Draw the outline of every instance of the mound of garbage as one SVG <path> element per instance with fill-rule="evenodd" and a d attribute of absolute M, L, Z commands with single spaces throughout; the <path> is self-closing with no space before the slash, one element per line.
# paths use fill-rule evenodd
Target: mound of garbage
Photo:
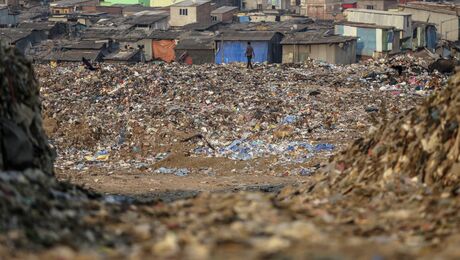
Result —
<path fill-rule="evenodd" d="M 59 183 L 53 177 L 53 153 L 48 144 L 41 125 L 37 84 L 29 64 L 10 50 L 0 49 L 1 97 L 0 216 L 0 258 L 5 255 L 5 247 L 19 258 L 31 255 L 16 248 L 53 247 L 37 254 L 44 259 L 72 259 L 82 255 L 81 259 L 102 257 L 142 259 L 154 256 L 160 259 L 219 259 L 228 257 L 249 259 L 260 258 L 288 258 L 367 259 L 433 257 L 459 259 L 458 243 L 460 227 L 458 189 L 459 140 L 458 121 L 460 76 L 455 76 L 447 88 L 429 99 L 421 106 L 371 132 L 367 137 L 357 140 L 350 148 L 334 159 L 326 175 L 319 175 L 320 181 L 299 187 L 287 187 L 278 194 L 267 194 L 251 192 L 229 193 L 204 193 L 195 198 L 166 204 L 160 203 L 145 205 L 111 204 L 94 198 L 88 193 L 70 185 Z M 437 187 L 445 188 L 435 193 Z"/>
<path fill-rule="evenodd" d="M 408 178 L 420 183 L 441 188 L 450 187 L 458 188 L 460 181 L 460 137 L 459 124 L 460 118 L 459 114 L 460 108 L 460 74 L 450 78 L 450 84 L 442 92 L 427 99 L 423 104 L 404 116 L 390 122 L 378 129 L 374 129 L 373 133 L 367 137 L 358 139 L 351 147 L 335 158 L 332 171 L 336 174 L 328 173 L 333 179 L 330 185 L 336 189 L 340 187 L 345 188 L 355 185 L 366 185 L 378 183 L 392 182 L 402 178 Z"/>
<path fill-rule="evenodd" d="M 12 246 L 33 247 L 53 244 L 57 242 L 67 241 L 73 243 L 97 239 L 96 233 L 90 230 L 97 230 L 99 227 L 85 224 L 81 219 L 92 212 L 89 202 L 91 195 L 71 185 L 57 182 L 54 176 L 53 166 L 55 154 L 50 147 L 42 126 L 41 111 L 38 83 L 33 72 L 32 65 L 12 49 L 0 48 L 0 213 L 0 232 L 7 235 L 0 237 L 1 244 Z"/>

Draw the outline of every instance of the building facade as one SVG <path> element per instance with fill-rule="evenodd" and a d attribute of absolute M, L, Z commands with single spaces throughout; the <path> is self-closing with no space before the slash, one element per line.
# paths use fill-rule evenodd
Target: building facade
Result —
<path fill-rule="evenodd" d="M 414 21 L 433 23 L 435 25 L 441 39 L 452 41 L 459 41 L 459 32 L 460 28 L 459 26 L 460 20 L 456 10 L 444 10 L 435 8 L 435 6 L 431 7 L 431 5 L 426 3 L 424 4 L 415 4 L 411 3 L 409 4 L 400 6 L 399 9 L 402 12 L 411 14 Z"/>
<path fill-rule="evenodd" d="M 373 25 L 382 26 L 389 26 L 393 27 L 398 30 L 400 34 L 399 37 L 401 40 L 401 47 L 407 49 L 412 49 L 412 38 L 413 34 L 412 25 L 412 15 L 408 13 L 404 12 L 394 12 L 374 10 L 362 9 L 348 9 L 344 12 L 347 21 L 357 23 L 365 23 Z"/>
<path fill-rule="evenodd" d="M 233 20 L 233 16 L 238 12 L 238 8 L 233 6 L 223 6 L 216 9 L 211 12 L 211 19 L 214 23 L 216 21 L 220 22 L 231 23 Z"/>
<path fill-rule="evenodd" d="M 358 0 L 357 3 L 357 8 L 362 9 L 375 10 L 379 10 L 386 11 L 390 9 L 397 8 L 398 2 L 398 0 Z"/>
<path fill-rule="evenodd" d="M 315 32 L 300 32 L 285 37 L 281 43 L 283 50 L 283 56 L 282 63 L 302 63 L 311 58 L 312 59 L 318 60 L 334 64 L 350 64 L 356 62 L 356 38 L 354 37 L 331 35 L 333 36 L 325 36 L 321 33 Z"/>
<path fill-rule="evenodd" d="M 170 9 L 170 26 L 174 26 L 178 27 L 194 23 L 201 23 L 205 24 L 207 23 L 211 23 L 211 13 L 212 9 L 211 2 L 206 0 L 185 0 L 187 1 L 180 2 L 171 6 Z"/>
<path fill-rule="evenodd" d="M 362 23 L 343 22 L 335 24 L 335 34 L 346 36 L 350 36 L 357 37 L 356 54 L 357 56 L 366 57 L 379 57 L 400 52 L 400 45 L 399 30 L 391 26 L 384 26 L 372 24 Z"/>
<path fill-rule="evenodd" d="M 324 20 L 331 20 L 335 19 L 337 15 L 341 14 L 342 0 L 304 0 L 300 11 L 302 15 L 305 15 L 311 18 L 319 19 Z"/>

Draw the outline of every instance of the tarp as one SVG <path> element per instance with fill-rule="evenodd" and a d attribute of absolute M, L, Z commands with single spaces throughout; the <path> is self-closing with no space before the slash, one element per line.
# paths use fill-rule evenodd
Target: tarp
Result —
<path fill-rule="evenodd" d="M 222 42 L 217 42 L 217 49 L 215 58 L 215 62 L 218 64 L 226 63 L 239 62 L 247 62 L 247 59 L 245 55 L 246 47 L 248 42 L 242 41 L 223 41 L 224 48 L 222 48 Z M 252 41 L 251 44 L 253 48 L 255 53 L 255 57 L 253 59 L 254 62 L 269 62 L 268 49 L 268 42 L 264 41 Z"/>
<path fill-rule="evenodd" d="M 373 55 L 376 50 L 376 29 L 361 28 L 357 28 L 357 37 L 358 35 L 357 44 L 357 55 L 369 56 L 373 56 Z"/>
<path fill-rule="evenodd" d="M 176 45 L 175 40 L 156 40 L 152 41 L 152 46 L 153 58 L 157 60 L 162 60 L 166 62 L 171 62 L 175 60 L 175 49 Z"/>
<path fill-rule="evenodd" d="M 426 44 L 428 49 L 433 50 L 435 50 L 436 46 L 437 40 L 436 28 L 435 27 L 427 26 L 426 29 L 426 39 L 427 43 Z"/>

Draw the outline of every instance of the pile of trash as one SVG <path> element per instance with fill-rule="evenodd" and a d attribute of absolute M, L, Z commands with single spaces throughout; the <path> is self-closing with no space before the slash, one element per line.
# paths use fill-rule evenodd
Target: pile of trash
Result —
<path fill-rule="evenodd" d="M 393 182 L 402 178 L 408 178 L 415 182 L 441 188 L 452 187 L 459 190 L 460 178 L 460 138 L 459 123 L 460 119 L 458 111 L 460 111 L 460 74 L 451 78 L 450 86 L 444 89 L 442 94 L 432 96 L 421 106 L 395 121 L 388 123 L 385 128 L 376 129 L 372 135 L 358 140 L 350 147 L 334 159 L 333 172 L 326 173 L 329 177 L 335 176 L 330 184 L 336 188 L 342 186 L 348 189 L 354 185 L 366 186 L 372 183 L 382 183 Z"/>
<path fill-rule="evenodd" d="M 225 193 L 202 193 L 195 198 L 166 204 L 162 203 L 135 204 L 131 199 L 116 196 L 98 197 L 67 184 L 58 183 L 52 176 L 52 156 L 41 129 L 37 88 L 29 65 L 10 51 L 0 50 L 1 64 L 8 64 L 15 74 L 0 64 L 2 97 L 15 102 L 2 102 L 1 116 L 2 146 L 0 180 L 0 256 L 21 258 L 36 257 L 48 259 L 101 258 L 158 258 L 219 259 L 229 257 L 252 258 L 367 258 L 379 259 L 390 258 L 458 258 L 460 253 L 458 249 L 460 225 L 458 214 L 460 207 L 458 188 L 459 139 L 458 120 L 460 75 L 453 78 L 450 86 L 431 97 L 421 106 L 378 128 L 373 129 L 369 135 L 359 140 L 335 159 L 325 175 L 317 175 L 318 180 L 296 187 L 287 187 L 277 194 L 268 194 L 253 192 Z M 9 138 L 17 138 L 25 155 L 30 154 L 34 159 L 25 164 L 26 169 L 21 169 L 9 155 L 17 146 L 6 146 Z M 188 173 L 184 168 L 159 168 L 157 174 Z M 327 144 L 307 148 L 331 149 Z M 25 120 L 25 115 L 35 115 L 34 120 Z M 105 150 L 93 156 L 106 156 Z M 35 153 L 35 149 L 42 149 L 41 153 Z"/>
<path fill-rule="evenodd" d="M 36 69 L 41 85 L 43 100 L 45 127 L 58 154 L 56 167 L 63 170 L 99 167 L 112 171 L 116 168 L 136 168 L 139 163 L 156 170 L 157 155 L 184 148 L 192 156 L 220 157 L 235 160 L 249 160 L 269 156 L 277 156 L 272 165 L 302 162 L 308 163 L 313 157 L 326 162 L 329 157 L 377 122 L 385 114 L 397 114 L 411 108 L 434 90 L 439 89 L 447 76 L 428 72 L 416 64 L 421 61 L 413 57 L 388 61 L 377 61 L 341 66 L 312 61 L 304 64 L 284 65 L 275 64 L 258 66 L 254 71 L 247 71 L 240 64 L 187 66 L 179 64 L 137 64 L 130 66 L 119 64 L 101 64 L 98 71 L 89 71 L 76 64 L 60 64 L 55 68 L 45 65 L 37 65 Z M 201 134 L 206 141 L 194 139 L 187 142 L 181 142 L 185 136 Z M 401 75 L 391 67 L 395 64 L 402 64 L 407 66 Z M 317 152 L 316 145 L 328 145 L 327 152 Z M 380 90 L 383 84 L 390 84 L 391 89 Z"/>
<path fill-rule="evenodd" d="M 17 53 L 14 48 L 6 49 L 0 47 L 0 213 L 0 244 L 13 248 L 17 247 L 35 249 L 65 241 L 70 244 L 81 244 L 100 239 L 99 226 L 84 219 L 98 212 L 104 205 L 99 206 L 90 200 L 96 196 L 69 184 L 59 183 L 54 177 L 54 164 L 55 153 L 50 147 L 42 126 L 41 109 L 38 85 L 30 63 Z"/>

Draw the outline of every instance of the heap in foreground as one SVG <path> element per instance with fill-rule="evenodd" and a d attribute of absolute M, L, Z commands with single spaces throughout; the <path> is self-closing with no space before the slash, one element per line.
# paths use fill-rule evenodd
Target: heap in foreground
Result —
<path fill-rule="evenodd" d="M 191 258 L 196 259 L 234 257 L 252 258 L 289 256 L 298 258 L 327 257 L 356 259 L 385 256 L 392 258 L 424 257 L 431 258 L 439 253 L 446 258 L 460 257 L 458 247 L 460 226 L 459 171 L 459 94 L 460 76 L 455 76 L 447 88 L 407 115 L 377 129 L 367 137 L 359 140 L 332 162 L 333 166 L 312 185 L 303 187 L 290 187 L 275 195 L 256 193 L 218 194 L 202 194 L 193 199 L 166 204 L 140 205 L 110 205 L 72 186 L 56 182 L 52 173 L 53 155 L 47 144 L 41 125 L 38 88 L 30 65 L 10 50 L 0 49 L 1 142 L 0 185 L 0 255 L 11 256 L 13 251 L 20 257 L 32 253 L 16 249 L 31 249 L 40 252 L 39 256 L 47 259 L 51 256 L 70 259 L 82 254 L 88 254 L 92 257 L 145 257 L 151 255 L 161 258 Z"/>

